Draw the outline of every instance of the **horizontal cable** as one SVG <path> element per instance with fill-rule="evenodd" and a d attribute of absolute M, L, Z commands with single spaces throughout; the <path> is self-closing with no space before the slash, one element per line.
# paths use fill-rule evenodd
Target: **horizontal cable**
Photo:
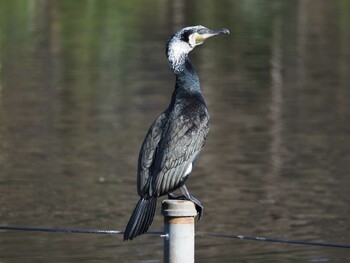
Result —
<path fill-rule="evenodd" d="M 94 234 L 109 234 L 113 235 L 124 234 L 124 231 L 112 230 L 88 230 L 80 229 L 82 230 L 76 229 L 72 229 L 56 228 L 52 228 L 32 227 L 27 227 L 7 226 L 0 226 L 0 230 L 7 230 L 28 231 L 34 231 L 51 232 L 72 233 Z M 163 231 L 150 231 L 144 234 L 156 234 L 160 235 L 164 233 Z"/>
<path fill-rule="evenodd" d="M 261 241 L 270 242 L 280 243 L 293 244 L 305 245 L 320 246 L 330 247 L 343 248 L 350 248 L 350 245 L 346 244 L 329 243 L 325 242 L 313 242 L 298 240 L 277 239 L 277 238 L 258 237 L 252 236 L 237 235 L 231 234 L 223 234 L 207 232 L 196 232 L 196 236 L 208 236 L 226 238 L 245 240 Z"/>
<path fill-rule="evenodd" d="M 208 236 L 222 238 L 226 238 L 244 240 L 260 241 L 280 243 L 291 244 L 307 245 L 318 246 L 330 247 L 341 248 L 350 248 L 350 244 L 343 244 L 323 242 L 313 242 L 298 240 L 292 240 L 273 238 L 262 237 L 252 236 L 236 235 L 232 234 L 224 234 L 208 232 L 196 232 L 196 236 Z M 67 233 L 97 234 L 109 234 L 113 235 L 124 234 L 124 231 L 112 230 L 96 230 L 72 229 L 56 228 L 28 227 L 6 226 L 0 226 L 0 230 L 6 230 L 29 231 L 56 232 Z M 144 234 L 153 234 L 160 235 L 164 236 L 165 233 L 162 231 L 149 231 Z"/>

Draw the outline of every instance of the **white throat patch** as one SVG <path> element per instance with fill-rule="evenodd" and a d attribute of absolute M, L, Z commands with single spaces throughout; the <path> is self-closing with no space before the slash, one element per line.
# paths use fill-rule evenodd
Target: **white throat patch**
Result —
<path fill-rule="evenodd" d="M 175 41 L 177 40 L 173 41 L 169 44 L 168 58 L 171 65 L 174 70 L 178 72 L 181 71 L 181 66 L 183 65 L 188 54 L 193 48 L 187 43 L 182 41 Z"/>

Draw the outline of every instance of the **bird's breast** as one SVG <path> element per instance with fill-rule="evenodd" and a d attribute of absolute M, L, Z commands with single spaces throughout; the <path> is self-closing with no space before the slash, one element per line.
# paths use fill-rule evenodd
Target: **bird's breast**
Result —
<path fill-rule="evenodd" d="M 187 95 L 179 99 L 176 104 L 177 113 L 182 116 L 183 116 L 187 118 L 193 118 L 204 117 L 209 114 L 208 113 L 206 105 L 204 100 L 202 96 L 197 94 L 195 95 Z"/>

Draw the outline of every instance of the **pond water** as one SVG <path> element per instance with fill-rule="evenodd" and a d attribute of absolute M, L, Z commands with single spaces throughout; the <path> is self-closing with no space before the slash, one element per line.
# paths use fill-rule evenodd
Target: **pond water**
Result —
<path fill-rule="evenodd" d="M 76 1 L 15 1 L 0 1 L 0 225 L 92 229 L 110 229 L 123 230 L 137 201 L 136 186 L 136 166 L 139 149 L 149 125 L 167 107 L 174 85 L 174 78 L 168 67 L 164 52 L 166 41 L 180 27 L 198 24 L 213 28 L 228 27 L 231 35 L 211 39 L 191 53 L 191 59 L 197 68 L 211 117 L 211 126 L 206 145 L 187 185 L 191 193 L 201 200 L 205 208 L 203 219 L 196 224 L 196 231 L 204 231 L 343 243 L 350 243 L 350 106 L 350 2 L 345 0 L 329 1 L 324 0 L 274 1 L 243 0 L 205 1 Z M 33 262 L 162 262 L 163 239 L 153 235 L 142 236 L 131 242 L 123 242 L 119 236 L 0 231 L 0 263 Z M 278 244 L 204 237 L 196 237 L 196 262 L 350 262 L 350 250 Z M 162 230 L 160 202 L 151 230 Z"/>

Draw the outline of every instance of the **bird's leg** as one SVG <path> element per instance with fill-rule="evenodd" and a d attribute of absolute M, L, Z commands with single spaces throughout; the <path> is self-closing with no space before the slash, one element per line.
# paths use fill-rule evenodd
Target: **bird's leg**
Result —
<path fill-rule="evenodd" d="M 168 197 L 169 199 L 182 200 L 188 200 L 194 203 L 197 211 L 198 213 L 198 220 L 200 220 L 203 214 L 203 208 L 204 208 L 200 201 L 191 195 L 189 193 L 186 186 L 184 185 L 180 187 L 180 189 L 183 195 L 179 195 L 179 196 L 173 193 L 168 193 Z"/>
<path fill-rule="evenodd" d="M 172 192 L 170 193 L 168 193 L 168 198 L 172 200 L 187 200 L 188 198 L 184 195 L 177 195 Z"/>
<path fill-rule="evenodd" d="M 195 205 L 198 215 L 198 220 L 200 220 L 203 214 L 203 210 L 204 208 L 200 201 L 191 195 L 190 194 L 188 191 L 187 187 L 184 185 L 180 187 L 180 189 L 182 193 L 186 198 L 187 200 L 192 201 Z"/>
<path fill-rule="evenodd" d="M 178 196 L 173 193 L 168 193 L 168 198 L 171 199 L 179 199 L 183 196 Z"/>

